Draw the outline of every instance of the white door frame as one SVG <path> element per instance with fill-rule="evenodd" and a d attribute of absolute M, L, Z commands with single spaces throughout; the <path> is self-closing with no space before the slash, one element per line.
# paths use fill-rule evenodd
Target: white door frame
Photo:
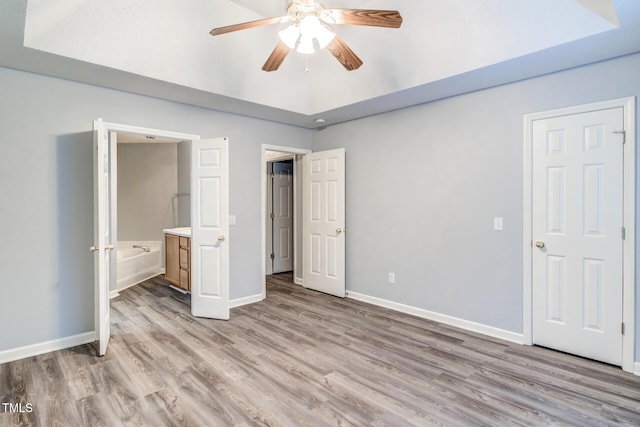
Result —
<path fill-rule="evenodd" d="M 524 115 L 523 156 L 523 344 L 533 345 L 532 268 L 533 239 L 532 232 L 532 169 L 533 121 L 568 115 L 613 108 L 623 108 L 626 143 L 623 148 L 623 180 L 624 184 L 623 203 L 623 224 L 627 235 L 623 243 L 623 298 L 622 317 L 625 328 L 622 353 L 622 370 L 634 373 L 635 337 L 635 251 L 636 185 L 635 181 L 636 163 L 636 118 L 635 97 L 628 97 Z"/>
<path fill-rule="evenodd" d="M 197 135 L 149 128 L 147 128 L 107 122 L 102 122 L 102 126 L 107 134 L 114 132 L 123 132 L 162 137 L 173 138 L 183 140 L 199 140 L 201 136 Z M 98 339 L 100 330 L 99 320 L 97 314 L 104 295 L 100 294 L 94 300 L 94 311 L 96 319 L 95 329 L 96 339 Z M 117 163 L 114 161 L 109 161 L 109 169 L 110 181 L 112 184 L 117 182 Z M 114 275 L 109 278 L 110 283 L 106 284 L 111 291 L 113 282 L 117 279 Z M 109 154 L 110 156 L 116 156 L 117 150 L 114 143 Z M 111 218 L 112 223 L 117 222 L 117 216 Z M 117 245 L 117 235 L 113 234 L 111 238 L 115 240 Z M 109 196 L 113 198 L 116 193 L 114 192 Z M 107 296 L 107 307 L 110 304 Z M 115 262 L 115 255 L 112 261 Z M 102 121 L 99 117 L 97 120 Z M 111 232 L 115 231 L 112 228 Z M 115 269 L 111 269 L 113 272 Z"/>
<path fill-rule="evenodd" d="M 261 177 L 261 216 L 262 238 L 261 242 L 262 264 L 262 299 L 266 298 L 266 230 L 267 206 L 266 202 L 267 192 L 266 172 L 265 171 L 267 160 L 266 151 L 276 151 L 292 155 L 299 154 L 303 155 L 311 153 L 313 150 L 294 147 L 283 146 L 266 144 L 262 144 L 261 155 L 260 173 Z M 297 187 L 302 183 L 298 182 L 297 171 L 295 167 L 295 158 L 294 161 L 294 185 L 293 189 L 294 195 L 294 231 L 302 228 L 301 217 L 301 212 L 297 211 L 295 199 L 297 192 Z M 297 243 L 297 238 L 294 237 L 294 280 L 295 278 L 297 259 L 296 253 Z"/>

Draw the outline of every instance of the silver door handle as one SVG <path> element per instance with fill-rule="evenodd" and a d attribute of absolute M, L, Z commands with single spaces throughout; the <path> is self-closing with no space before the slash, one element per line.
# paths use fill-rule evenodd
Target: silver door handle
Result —
<path fill-rule="evenodd" d="M 538 241 L 535 243 L 536 247 L 541 249 L 545 247 L 545 243 L 542 241 Z"/>
<path fill-rule="evenodd" d="M 99 250 L 99 248 L 95 246 L 91 246 L 90 249 L 91 252 L 95 252 Z"/>
<path fill-rule="evenodd" d="M 217 240 L 220 242 L 221 242 L 225 241 L 225 237 L 224 235 L 220 235 Z"/>
<path fill-rule="evenodd" d="M 341 228 L 337 228 L 336 231 L 337 234 L 339 234 L 343 232 L 343 229 Z"/>

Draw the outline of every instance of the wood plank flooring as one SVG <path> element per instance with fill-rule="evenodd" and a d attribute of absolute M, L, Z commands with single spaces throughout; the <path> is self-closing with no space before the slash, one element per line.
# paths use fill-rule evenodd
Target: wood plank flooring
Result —
<path fill-rule="evenodd" d="M 618 368 L 545 349 L 512 344 L 352 300 L 335 298 L 292 285 L 290 274 L 272 276 L 268 281 L 268 298 L 262 302 L 233 309 L 229 322 L 193 318 L 189 312 L 189 299 L 167 287 L 162 275 L 125 291 L 112 302 L 112 335 L 107 356 L 97 359 L 90 344 L 0 365 L 0 402 L 33 404 L 33 412 L 11 413 L 0 407 L 0 426 L 32 426 L 289 426 L 522 425 L 640 425 L 640 378 L 623 372 Z"/>

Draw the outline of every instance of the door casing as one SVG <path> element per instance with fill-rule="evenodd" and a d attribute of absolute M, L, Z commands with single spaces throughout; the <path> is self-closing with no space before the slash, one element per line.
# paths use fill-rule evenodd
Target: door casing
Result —
<path fill-rule="evenodd" d="M 635 181 L 636 159 L 636 120 L 635 96 L 528 114 L 524 114 L 523 157 L 523 344 L 533 345 L 532 266 L 533 236 L 532 231 L 532 214 L 533 210 L 532 199 L 533 170 L 532 159 L 533 137 L 533 121 L 612 108 L 622 107 L 624 112 L 625 143 L 623 149 L 623 180 L 624 184 L 623 203 L 623 222 L 627 236 L 623 241 L 623 309 L 622 317 L 625 329 L 623 337 L 622 362 L 622 370 L 634 373 L 635 337 L 635 221 L 636 186 Z"/>

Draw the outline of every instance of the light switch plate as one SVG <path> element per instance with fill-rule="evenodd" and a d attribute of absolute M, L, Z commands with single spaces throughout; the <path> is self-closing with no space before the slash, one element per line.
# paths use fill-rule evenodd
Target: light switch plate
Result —
<path fill-rule="evenodd" d="M 494 230 L 499 231 L 503 231 L 503 218 L 501 217 L 494 217 Z"/>
<path fill-rule="evenodd" d="M 230 214 L 229 217 L 229 225 L 236 225 L 236 215 Z"/>

